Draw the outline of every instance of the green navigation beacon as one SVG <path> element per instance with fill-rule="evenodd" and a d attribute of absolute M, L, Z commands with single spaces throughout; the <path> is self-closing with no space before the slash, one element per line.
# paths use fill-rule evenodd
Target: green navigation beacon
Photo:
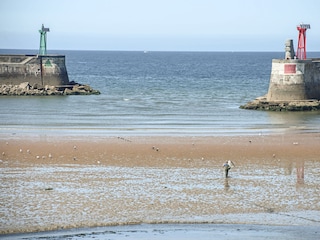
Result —
<path fill-rule="evenodd" d="M 45 55 L 47 54 L 47 50 L 46 33 L 50 31 L 49 28 L 45 28 L 43 24 L 42 23 L 42 28 L 43 29 L 39 30 L 40 36 L 40 42 L 39 55 Z"/>

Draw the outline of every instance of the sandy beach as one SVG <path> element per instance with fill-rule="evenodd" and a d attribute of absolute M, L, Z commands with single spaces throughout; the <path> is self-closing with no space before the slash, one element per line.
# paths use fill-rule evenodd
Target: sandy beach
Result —
<path fill-rule="evenodd" d="M 58 137 L 8 138 L 0 141 L 1 160 L 0 165 L 1 186 L 0 201 L 0 234 L 34 232 L 76 228 L 108 226 L 131 224 L 188 224 L 192 223 L 213 224 L 252 224 L 276 226 L 293 226 L 320 227 L 320 134 L 309 134 L 295 134 L 213 137 L 126 137 L 86 138 Z M 230 170 L 230 177 L 226 179 L 222 166 L 225 161 L 231 159 L 236 166 Z"/>

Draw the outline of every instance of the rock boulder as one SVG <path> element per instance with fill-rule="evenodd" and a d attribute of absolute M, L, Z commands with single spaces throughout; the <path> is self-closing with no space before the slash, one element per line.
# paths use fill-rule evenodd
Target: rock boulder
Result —
<path fill-rule="evenodd" d="M 97 95 L 101 93 L 97 90 L 92 89 L 89 85 L 84 85 L 72 82 L 72 84 L 70 85 L 62 86 L 56 87 L 58 86 L 52 86 L 48 85 L 44 86 L 35 85 L 33 86 L 28 83 L 30 82 L 24 82 L 18 85 L 0 85 L 0 96 L 41 96 L 64 95 L 93 95 L 93 94 Z"/>

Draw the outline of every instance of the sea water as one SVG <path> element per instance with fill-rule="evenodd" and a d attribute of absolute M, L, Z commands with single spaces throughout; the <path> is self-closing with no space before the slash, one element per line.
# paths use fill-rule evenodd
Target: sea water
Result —
<path fill-rule="evenodd" d="M 227 135 L 282 133 L 287 131 L 304 132 L 320 132 L 320 114 L 316 112 L 271 112 L 247 110 L 240 109 L 239 106 L 267 93 L 269 84 L 272 59 L 285 57 L 283 52 L 143 52 L 103 51 L 52 51 L 48 53 L 65 55 L 69 80 L 84 84 L 88 84 L 93 88 L 100 91 L 101 95 L 81 96 L 38 96 L 0 97 L 0 137 L 35 135 L 107 136 L 134 135 L 206 136 Z M 17 54 L 36 54 L 37 50 L 0 50 L 0 54 L 8 53 Z M 309 53 L 308 57 L 319 57 L 320 53 Z"/>

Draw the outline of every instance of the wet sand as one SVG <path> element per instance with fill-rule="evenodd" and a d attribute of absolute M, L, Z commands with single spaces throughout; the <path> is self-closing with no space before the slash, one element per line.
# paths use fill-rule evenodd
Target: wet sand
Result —
<path fill-rule="evenodd" d="M 45 137 L 29 139 L 13 139 L 0 140 L 0 169 L 1 173 L 0 214 L 0 234 L 8 233 L 48 231 L 62 229 L 130 224 L 186 224 L 193 223 L 263 225 L 279 225 L 320 227 L 320 134 L 302 134 L 298 135 L 282 134 L 284 135 L 217 137 L 148 137 L 72 138 Z M 230 158 L 236 166 L 230 170 L 230 178 L 224 178 L 223 163 Z"/>

